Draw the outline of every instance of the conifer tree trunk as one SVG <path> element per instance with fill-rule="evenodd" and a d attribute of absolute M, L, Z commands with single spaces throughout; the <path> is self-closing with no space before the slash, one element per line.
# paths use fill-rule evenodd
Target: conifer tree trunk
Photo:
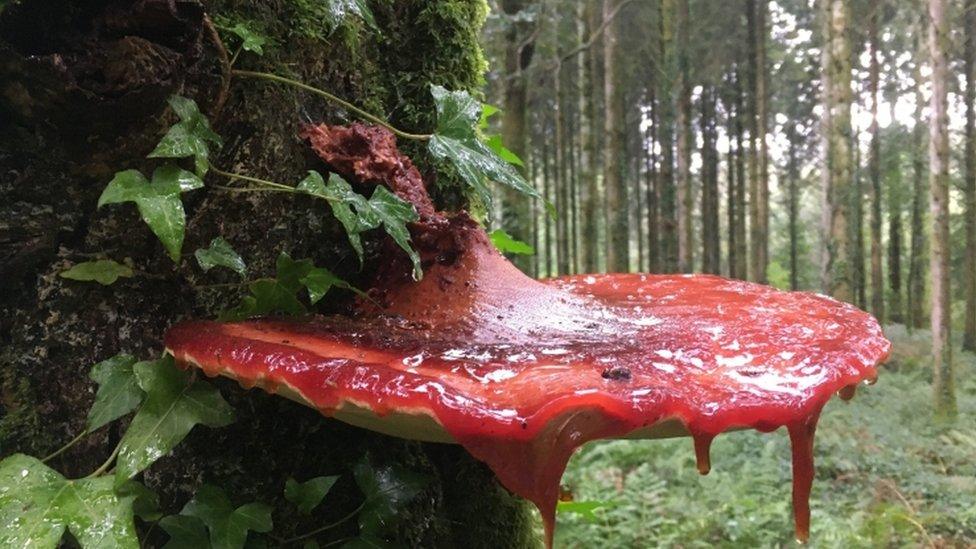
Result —
<path fill-rule="evenodd" d="M 504 13 L 514 19 L 505 33 L 504 101 L 502 113 L 501 129 L 503 141 L 507 147 L 520 157 L 525 158 L 527 151 L 527 77 L 525 72 L 531 61 L 535 45 L 531 39 L 532 24 L 528 18 L 514 18 L 531 5 L 531 0 L 503 0 L 500 5 Z M 502 196 L 502 228 L 516 239 L 526 241 L 531 240 L 531 204 L 522 193 L 505 186 Z M 531 267 L 531 257 L 526 255 L 513 255 L 510 259 L 521 269 L 527 272 Z"/>
<path fill-rule="evenodd" d="M 908 329 L 921 328 L 925 326 L 925 298 L 928 258 L 927 253 L 927 237 L 925 231 L 928 196 L 928 182 L 925 172 L 925 154 L 923 149 L 926 127 L 923 109 L 925 105 L 924 96 L 922 92 L 923 80 L 921 73 L 921 60 L 922 56 L 921 35 L 925 26 L 919 24 L 916 28 L 917 57 L 913 74 L 915 99 L 914 126 L 912 144 L 912 198 L 911 215 L 910 258 L 908 288 Z"/>
<path fill-rule="evenodd" d="M 869 70 L 869 91 L 871 98 L 871 109 L 869 173 L 871 182 L 870 247 L 870 272 L 871 300 L 870 311 L 881 323 L 885 323 L 885 287 L 882 269 L 882 198 L 881 175 L 881 147 L 879 131 L 878 114 L 880 71 L 878 25 L 881 9 L 879 0 L 872 0 L 869 6 L 868 34 L 870 63 Z"/>
<path fill-rule="evenodd" d="M 822 68 L 824 85 L 823 92 L 824 112 L 823 121 L 824 159 L 823 169 L 825 254 L 822 265 L 822 286 L 824 291 L 835 298 L 849 302 L 854 302 L 853 254 L 851 237 L 854 219 L 851 210 L 852 197 L 851 146 L 851 61 L 848 28 L 849 11 L 846 0 L 820 0 L 822 12 L 823 36 Z"/>
<path fill-rule="evenodd" d="M 933 384 L 935 407 L 938 413 L 952 417 L 956 411 L 952 356 L 951 324 L 950 259 L 949 200 L 949 152 L 947 98 L 948 69 L 946 57 L 948 46 L 948 28 L 943 0 L 929 0 L 928 46 L 931 66 L 930 134 L 929 151 L 930 211 L 932 219 L 932 241 L 930 251 L 930 268 L 932 283 L 932 305 L 931 320 L 933 367 Z"/>
<path fill-rule="evenodd" d="M 799 290 L 798 246 L 799 234 L 798 226 L 799 194 L 799 168 L 797 156 L 797 137 L 794 125 L 789 125 L 787 131 L 788 148 L 787 169 L 787 193 L 789 249 L 790 290 Z"/>
<path fill-rule="evenodd" d="M 701 101 L 700 129 L 702 137 L 701 157 L 702 161 L 702 193 L 701 204 L 702 226 L 702 271 L 706 273 L 720 274 L 720 251 L 718 181 L 718 160 L 715 148 L 716 137 L 715 116 L 715 94 L 713 86 L 705 86 L 702 92 Z"/>
<path fill-rule="evenodd" d="M 646 196 L 647 208 L 648 271 L 654 273 L 661 272 L 661 254 L 659 188 L 659 175 L 657 167 L 657 155 L 655 147 L 658 128 L 658 109 L 655 88 L 659 79 L 655 78 L 648 87 L 648 98 L 650 123 L 645 138 L 647 144 L 645 148 L 647 184 Z"/>
<path fill-rule="evenodd" d="M 620 82 L 622 78 L 617 62 L 619 38 L 618 33 L 619 19 L 615 18 L 606 27 L 604 34 L 604 81 L 605 115 L 604 179 L 606 202 L 606 213 L 608 221 L 607 270 L 611 272 L 629 272 L 629 245 L 627 187 L 623 179 L 625 146 L 623 97 Z M 618 1 L 614 0 L 603 0 L 603 20 L 609 19 Z"/>
<path fill-rule="evenodd" d="M 689 44 L 688 0 L 677 0 L 677 7 L 675 24 L 676 34 L 676 52 L 678 57 L 677 90 L 677 182 L 678 261 L 678 272 L 690 273 L 693 268 L 693 232 L 692 213 L 694 205 L 693 188 L 691 177 L 692 119 L 691 112 L 691 89 L 688 54 Z"/>
<path fill-rule="evenodd" d="M 746 280 L 748 276 L 748 246 L 746 226 L 747 210 L 747 193 L 746 164 L 747 159 L 744 128 L 744 117 L 748 111 L 745 108 L 744 94 L 742 83 L 741 72 L 737 72 L 735 76 L 736 112 L 735 118 L 736 164 L 736 190 L 737 216 L 735 229 L 736 237 L 736 273 L 738 278 Z"/>
<path fill-rule="evenodd" d="M 751 246 L 750 265 L 750 279 L 764 284 L 767 280 L 769 220 L 768 150 L 767 139 L 768 121 L 766 49 L 767 30 L 766 26 L 767 0 L 748 0 L 749 31 L 752 69 L 751 74 L 754 79 L 753 98 L 754 111 L 751 117 L 750 140 L 751 160 L 749 194 L 750 208 L 749 213 Z"/>
<path fill-rule="evenodd" d="M 903 216 L 904 186 L 900 157 L 897 156 L 890 160 L 892 167 L 889 171 L 892 175 L 893 180 L 889 183 L 888 202 L 888 224 L 889 228 L 888 253 L 888 278 L 890 300 L 888 310 L 889 318 L 892 323 L 906 323 L 903 305 L 902 252 L 904 235 L 903 224 Z M 893 97 L 889 97 L 889 104 L 893 112 L 895 102 Z"/>
<path fill-rule="evenodd" d="M 737 234 L 735 229 L 737 225 L 737 218 L 739 214 L 737 200 L 736 166 L 737 162 L 735 146 L 736 137 L 735 128 L 735 114 L 734 98 L 731 93 L 723 100 L 726 117 L 726 129 L 728 148 L 726 159 L 727 179 L 726 192 L 727 238 L 728 262 L 728 277 L 733 278 L 739 278 L 737 267 Z M 734 79 L 734 69 L 727 79 L 726 85 L 730 86 Z"/>
<path fill-rule="evenodd" d="M 864 192 L 862 166 L 862 158 L 860 144 L 860 129 L 854 129 L 850 148 L 852 156 L 851 163 L 853 174 L 853 195 L 851 199 L 850 208 L 853 214 L 853 262 L 855 297 L 855 304 L 862 309 L 867 310 L 867 286 L 865 264 L 864 226 Z"/>
<path fill-rule="evenodd" d="M 658 97 L 658 103 L 660 114 L 657 140 L 661 149 L 661 156 L 659 197 L 662 271 L 668 273 L 678 272 L 678 231 L 674 165 L 674 122 L 673 89 L 672 84 L 666 77 L 661 79 Z M 659 57 L 667 67 L 669 57 L 674 55 L 673 33 L 674 7 L 674 0 L 661 0 L 658 4 L 659 38 L 658 51 Z"/>
<path fill-rule="evenodd" d="M 965 293 L 965 307 L 963 341 L 963 349 L 976 352 L 976 0 L 969 0 L 964 4 L 965 12 L 965 21 L 964 68 L 966 85 L 965 92 L 966 116 L 964 160 L 965 226 L 965 240 L 966 250 L 963 274 Z"/>
<path fill-rule="evenodd" d="M 600 149 L 600 135 L 603 130 L 599 100 L 603 87 L 601 60 L 603 53 L 602 35 L 585 51 L 584 74 L 582 83 L 587 124 L 585 151 L 585 193 L 581 210 L 582 225 L 581 229 L 583 265 L 585 272 L 596 273 L 599 268 L 599 236 L 598 224 L 603 212 L 598 178 Z M 590 36 L 600 24 L 602 15 L 602 5 L 595 2 L 585 2 L 584 7 L 584 36 Z"/>

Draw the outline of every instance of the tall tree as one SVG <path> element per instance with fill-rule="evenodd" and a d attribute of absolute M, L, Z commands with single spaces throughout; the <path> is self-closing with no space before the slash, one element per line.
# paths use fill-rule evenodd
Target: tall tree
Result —
<path fill-rule="evenodd" d="M 742 79 L 742 71 L 736 68 L 734 89 L 735 95 L 735 141 L 736 157 L 735 198 L 737 214 L 736 225 L 733 230 L 736 234 L 735 269 L 736 277 L 745 280 L 748 275 L 748 247 L 746 226 L 747 208 L 746 190 L 747 186 L 746 173 L 745 135 L 744 122 L 746 112 Z"/>
<path fill-rule="evenodd" d="M 849 12 L 846 0 L 820 0 L 822 20 L 823 46 L 822 57 L 824 114 L 823 120 L 824 164 L 822 172 L 825 202 L 824 217 L 825 252 L 822 265 L 822 286 L 827 293 L 842 301 L 853 302 L 855 296 L 852 263 L 853 258 L 851 236 L 853 219 L 851 209 L 852 198 L 851 143 L 851 59 L 848 32 Z"/>
<path fill-rule="evenodd" d="M 923 328 L 925 321 L 925 295 L 927 272 L 927 239 L 925 231 L 926 213 L 926 206 L 928 202 L 928 181 L 925 175 L 925 158 L 923 147 L 925 135 L 923 81 L 921 69 L 921 60 L 923 55 L 920 36 L 924 27 L 918 22 L 916 30 L 916 59 L 913 72 L 915 109 L 912 142 L 912 193 L 909 278 L 908 283 L 908 329 Z"/>
<path fill-rule="evenodd" d="M 701 204 L 702 226 L 702 271 L 706 273 L 720 274 L 719 200 L 718 195 L 718 158 L 715 146 L 717 136 L 715 114 L 715 92 L 713 86 L 705 85 L 701 93 L 700 106 L 700 130 L 702 137 L 701 157 L 702 161 L 701 174 L 702 189 Z"/>
<path fill-rule="evenodd" d="M 619 41 L 619 20 L 610 20 L 615 7 L 619 0 L 603 0 L 603 19 L 610 22 L 606 25 L 603 38 L 604 88 L 605 113 L 604 118 L 604 179 L 606 202 L 606 213 L 608 221 L 607 270 L 613 272 L 625 272 L 629 270 L 629 237 L 627 195 L 627 187 L 623 179 L 625 138 L 624 131 L 624 109 L 621 85 L 622 76 L 617 58 Z"/>
<path fill-rule="evenodd" d="M 800 177 L 799 173 L 798 144 L 799 138 L 795 123 L 790 122 L 786 126 L 786 134 L 788 145 L 786 173 L 787 187 L 787 207 L 789 242 L 789 258 L 790 290 L 799 290 L 799 181 Z"/>
<path fill-rule="evenodd" d="M 965 4 L 965 26 L 964 65 L 966 85 L 965 92 L 966 114 L 964 161 L 965 167 L 965 225 L 966 245 L 965 268 L 963 272 L 966 302 L 963 342 L 963 348 L 972 351 L 976 351 L 976 0 L 968 0 Z"/>
<path fill-rule="evenodd" d="M 601 64 L 603 53 L 602 35 L 599 35 L 585 53 L 583 85 L 586 117 L 585 172 L 583 178 L 586 184 L 581 213 L 582 223 L 582 265 L 586 272 L 597 272 L 599 265 L 599 235 L 598 224 L 601 217 L 602 208 L 598 177 L 600 152 L 601 118 L 600 99 L 603 88 Z M 584 27 L 586 36 L 592 35 L 601 24 L 603 7 L 595 2 L 585 2 L 584 7 Z"/>
<path fill-rule="evenodd" d="M 933 386 L 936 410 L 942 415 L 955 415 L 956 408 L 953 376 L 951 330 L 950 259 L 949 200 L 949 153 L 947 97 L 948 72 L 946 54 L 948 47 L 948 28 L 944 0 L 929 0 L 928 45 L 931 69 L 930 130 L 929 153 L 930 210 L 932 221 L 932 241 L 930 251 L 930 268 L 932 283 L 932 303 L 931 322 L 933 365 Z"/>
<path fill-rule="evenodd" d="M 739 215 L 740 215 L 737 200 L 736 166 L 737 162 L 735 119 L 735 70 L 733 65 L 726 78 L 726 87 L 728 91 L 723 100 L 726 119 L 727 150 L 726 163 L 727 172 L 726 199 L 727 233 L 728 265 L 728 274 L 730 278 L 739 278 L 737 258 L 738 249 L 736 228 Z"/>
<path fill-rule="evenodd" d="M 762 283 L 767 282 L 769 217 L 768 154 L 767 146 L 768 112 L 766 52 L 767 31 L 766 26 L 767 0 L 749 0 L 747 4 L 747 19 L 752 85 L 752 101 L 753 109 L 750 115 L 750 169 L 749 192 L 749 223 L 751 243 L 749 261 L 750 279 Z"/>
<path fill-rule="evenodd" d="M 521 13 L 532 4 L 532 0 L 502 0 L 501 7 L 510 20 L 505 36 L 505 64 L 504 105 L 501 128 L 503 141 L 509 149 L 521 157 L 527 158 L 527 78 L 526 71 L 532 59 L 534 48 L 532 28 L 535 24 L 532 18 L 526 17 Z M 509 187 L 505 187 L 502 198 L 503 207 L 502 228 L 516 238 L 527 242 L 531 237 L 531 205 L 524 195 Z M 531 268 L 531 258 L 527 254 L 510 258 L 517 266 L 526 271 Z"/>
<path fill-rule="evenodd" d="M 692 213 L 694 205 L 693 188 L 691 177 L 691 150 L 692 146 L 691 101 L 690 63 L 689 54 L 690 43 L 689 36 L 689 15 L 688 0 L 677 0 L 677 7 L 675 25 L 677 42 L 676 47 L 678 65 L 677 70 L 677 173 L 678 270 L 682 272 L 691 272 L 693 265 L 693 232 Z"/>
<path fill-rule="evenodd" d="M 659 81 L 658 105 L 660 112 L 657 128 L 657 138 L 661 151 L 658 192 L 658 200 L 660 215 L 661 256 L 663 271 L 671 273 L 678 271 L 678 240 L 674 162 L 674 108 L 672 100 L 672 76 L 674 69 L 673 21 L 675 12 L 674 0 L 661 0 L 658 4 L 658 57 L 664 67 L 664 75 Z"/>
<path fill-rule="evenodd" d="M 871 183 L 870 245 L 870 280 L 871 292 L 870 311 L 882 324 L 885 320 L 885 287 L 882 269 L 882 201 L 881 168 L 881 144 L 879 130 L 878 111 L 879 107 L 880 67 L 879 37 L 878 30 L 881 8 L 879 0 L 871 0 L 869 6 L 868 32 L 869 48 L 869 86 L 871 122 L 869 130 L 870 136 L 869 172 Z"/>

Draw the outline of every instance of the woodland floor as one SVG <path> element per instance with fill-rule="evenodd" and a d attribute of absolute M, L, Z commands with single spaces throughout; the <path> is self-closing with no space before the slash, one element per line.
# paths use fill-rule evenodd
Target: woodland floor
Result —
<path fill-rule="evenodd" d="M 939 423 L 931 412 L 930 370 L 926 361 L 930 342 L 926 331 L 908 335 L 903 326 L 890 326 L 886 331 L 893 342 L 892 356 L 874 386 L 861 388 L 849 404 L 834 398 L 823 414 L 816 438 L 817 476 L 812 497 L 811 547 L 975 547 L 976 541 L 976 355 L 962 352 L 957 361 L 959 416 L 951 426 Z M 691 443 L 686 439 L 659 441 L 618 441 L 590 444 L 574 457 L 563 480 L 577 501 L 605 502 L 590 518 L 574 512 L 560 511 L 556 546 L 562 548 L 606 547 L 635 548 L 668 546 L 691 547 L 769 547 L 794 546 L 790 505 L 790 470 L 788 438 L 782 430 L 766 435 L 753 432 L 730 433 L 717 438 L 712 448 L 712 472 L 703 478 L 696 473 Z"/>

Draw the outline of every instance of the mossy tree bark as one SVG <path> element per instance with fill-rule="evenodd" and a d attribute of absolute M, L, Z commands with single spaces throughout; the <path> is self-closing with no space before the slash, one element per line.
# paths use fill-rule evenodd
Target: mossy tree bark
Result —
<path fill-rule="evenodd" d="M 263 57 L 241 54 L 239 67 L 284 73 L 330 90 L 408 130 L 431 131 L 434 111 L 428 85 L 470 90 L 480 84 L 485 64 L 476 41 L 487 7 L 475 0 L 371 1 L 379 32 L 353 20 L 331 28 L 324 3 L 301 0 L 156 0 L 68 3 L 52 0 L 23 0 L 0 13 L 0 280 L 0 456 L 18 451 L 43 456 L 81 432 L 93 394 L 89 366 L 121 351 L 148 358 L 160 353 L 164 328 L 183 318 L 211 316 L 238 299 L 239 289 L 213 286 L 238 282 L 233 274 L 199 271 L 189 254 L 220 234 L 246 258 L 253 276 L 270 274 L 279 251 L 311 259 L 355 281 L 357 264 L 339 226 L 320 202 L 275 194 L 227 194 L 208 188 L 184 195 L 188 227 L 182 262 L 174 264 L 131 206 L 96 208 L 97 198 L 114 171 L 131 168 L 149 172 L 155 165 L 145 158 L 173 118 L 165 99 L 176 92 L 196 99 L 226 143 L 213 160 L 220 167 L 284 182 L 296 181 L 309 169 L 323 169 L 296 135 L 304 116 L 336 123 L 348 116 L 309 94 L 258 81 L 228 80 L 226 58 L 213 26 L 243 22 L 271 38 Z M 287 476 L 344 475 L 315 516 L 301 519 L 276 511 L 276 534 L 287 537 L 343 516 L 359 504 L 359 493 L 347 472 L 367 452 L 378 463 L 401 463 L 431 477 L 427 490 L 404 510 L 406 517 L 389 536 L 399 546 L 452 547 L 522 547 L 536 543 L 528 509 L 499 486 L 489 470 L 458 447 L 409 442 L 348 427 L 288 401 L 221 381 L 220 389 L 237 410 L 237 423 L 221 430 L 196 429 L 172 456 L 162 458 L 145 474 L 145 482 L 160 493 L 166 511 L 176 512 L 201 482 L 215 483 L 242 501 L 261 500 L 287 512 L 281 493 Z M 125 429 L 123 423 L 101 429 L 51 464 L 70 476 L 86 475 L 105 459 Z M 138 274 L 109 286 L 65 280 L 57 275 L 67 267 L 97 257 L 130 262 Z M 451 178 L 429 169 L 443 203 L 457 201 Z M 356 534 L 354 520 L 318 538 L 322 541 Z M 421 147 L 406 145 L 405 150 L 428 167 Z M 148 545 L 166 540 L 157 528 Z M 207 183 L 223 183 L 211 174 Z"/>

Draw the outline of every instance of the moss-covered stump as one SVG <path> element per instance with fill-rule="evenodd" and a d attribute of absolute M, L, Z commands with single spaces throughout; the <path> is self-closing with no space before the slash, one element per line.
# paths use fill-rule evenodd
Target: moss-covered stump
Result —
<path fill-rule="evenodd" d="M 195 98 L 226 142 L 213 162 L 221 167 L 280 181 L 297 181 L 310 168 L 322 169 L 296 134 L 305 117 L 337 123 L 349 118 L 315 97 L 263 81 L 228 80 L 227 61 L 237 47 L 229 38 L 224 50 L 215 29 L 243 23 L 271 38 L 262 57 L 241 53 L 237 67 L 288 74 L 330 90 L 413 131 L 430 131 L 433 115 L 429 84 L 455 89 L 476 89 L 485 66 L 476 39 L 487 8 L 483 0 L 371 0 L 378 31 L 355 19 L 332 21 L 322 0 L 92 0 L 69 3 L 58 0 L 22 0 L 0 14 L 0 308 L 0 457 L 19 451 L 43 457 L 82 431 L 93 396 L 90 365 L 123 351 L 146 359 L 160 353 L 163 329 L 180 319 L 211 316 L 237 300 L 238 290 L 216 285 L 237 282 L 234 274 L 200 271 L 188 254 L 220 235 L 233 244 L 255 275 L 271 274 L 275 257 L 284 250 L 355 280 L 357 262 L 327 207 L 309 200 L 279 195 L 222 193 L 208 188 L 184 196 L 188 223 L 183 262 L 174 264 L 132 207 L 112 206 L 96 210 L 97 197 L 115 171 L 132 168 L 148 172 L 156 165 L 145 157 L 173 119 L 164 100 L 175 92 Z M 398 462 L 432 478 L 423 494 L 411 502 L 391 539 L 398 546 L 451 547 L 523 547 L 535 544 L 528 508 L 498 485 L 491 473 L 458 447 L 409 442 L 348 427 L 285 400 L 220 381 L 220 389 L 237 410 L 237 422 L 220 430 L 197 428 L 173 455 L 159 460 L 145 475 L 146 484 L 160 493 L 166 511 L 176 512 L 202 482 L 217 484 L 241 501 L 261 500 L 287 511 L 281 497 L 285 479 L 337 474 L 343 477 L 313 516 L 296 520 L 289 512 L 275 512 L 275 534 L 284 538 L 342 517 L 357 506 L 361 497 L 348 471 L 366 453 L 378 464 Z M 86 475 L 104 460 L 125 429 L 124 422 L 100 430 L 51 463 L 69 476 Z M 59 278 L 65 268 L 96 256 L 131 262 L 138 275 L 107 286 Z M 317 538 L 326 541 L 356 534 L 353 520 Z M 146 545 L 160 545 L 166 538 L 155 528 Z M 406 147 L 422 165 L 428 165 L 419 148 Z M 451 182 L 442 177 L 437 187 L 450 190 Z"/>

